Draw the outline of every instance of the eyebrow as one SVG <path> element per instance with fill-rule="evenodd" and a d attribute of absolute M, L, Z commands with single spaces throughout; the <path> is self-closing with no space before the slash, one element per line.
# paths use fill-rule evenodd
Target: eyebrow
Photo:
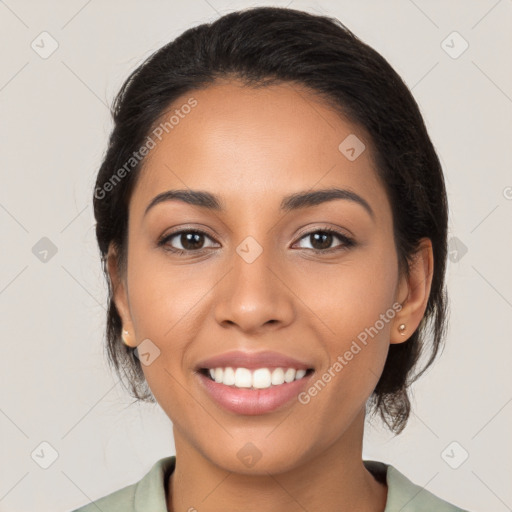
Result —
<path fill-rule="evenodd" d="M 287 212 L 315 206 L 323 203 L 338 199 L 346 200 L 354 202 L 362 206 L 375 221 L 375 214 L 368 202 L 356 193 L 346 189 L 332 188 L 318 190 L 298 192 L 284 197 L 280 205 L 280 211 Z M 191 205 L 218 212 L 225 212 L 226 210 L 221 199 L 217 196 L 209 192 L 197 190 L 183 189 L 177 190 L 169 190 L 161 193 L 153 198 L 146 208 L 144 215 L 145 216 L 151 208 L 162 202 L 177 200 Z"/>

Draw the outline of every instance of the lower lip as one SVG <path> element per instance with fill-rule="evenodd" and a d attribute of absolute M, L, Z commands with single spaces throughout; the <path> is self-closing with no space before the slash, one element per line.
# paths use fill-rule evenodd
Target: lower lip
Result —
<path fill-rule="evenodd" d="M 215 402 L 226 410 L 239 414 L 248 415 L 257 415 L 272 412 L 288 403 L 297 396 L 306 386 L 312 374 L 309 374 L 298 380 L 280 385 L 262 389 L 239 388 L 218 383 L 201 373 L 197 373 L 201 383 L 206 391 Z"/>

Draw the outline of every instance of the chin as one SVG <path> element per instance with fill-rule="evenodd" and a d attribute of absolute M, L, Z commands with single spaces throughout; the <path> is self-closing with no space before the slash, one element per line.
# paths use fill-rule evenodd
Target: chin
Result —
<path fill-rule="evenodd" d="M 241 443 L 236 443 L 236 448 L 233 443 L 227 450 L 225 446 L 212 453 L 210 445 L 208 450 L 203 451 L 203 455 L 209 459 L 211 463 L 223 470 L 239 474 L 268 476 L 268 474 L 277 474 L 286 472 L 291 470 L 303 463 L 306 456 L 304 453 L 297 453 L 296 449 L 290 446 L 289 450 L 283 449 L 279 449 L 267 439 L 264 447 L 258 447 L 258 442 L 245 441 Z"/>

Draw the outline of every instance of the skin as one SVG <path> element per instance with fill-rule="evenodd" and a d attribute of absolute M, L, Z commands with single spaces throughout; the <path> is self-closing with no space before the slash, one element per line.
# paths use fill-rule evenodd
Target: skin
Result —
<path fill-rule="evenodd" d="M 236 82 L 222 82 L 184 96 L 172 108 L 180 107 L 192 95 L 199 103 L 149 154 L 129 205 L 128 274 L 119 274 L 113 246 L 108 258 L 116 305 L 132 347 L 149 338 L 162 352 L 150 365 L 142 367 L 153 394 L 173 424 L 177 466 L 169 481 L 168 506 L 169 511 L 259 511 L 384 511 L 388 486 L 378 483 L 362 463 L 365 404 L 381 375 L 390 343 L 404 343 L 422 320 L 430 291 L 433 262 L 431 242 L 425 238 L 413 262 L 409 279 L 400 276 L 393 238 L 393 222 L 389 200 L 372 164 L 370 141 L 358 127 L 348 123 L 310 91 L 286 84 L 252 90 Z M 404 306 L 307 405 L 294 400 L 277 411 L 256 416 L 238 415 L 221 409 L 200 387 L 194 369 L 200 360 L 234 349 L 250 351 L 272 350 L 310 362 L 316 371 L 312 384 L 349 348 L 357 335 L 376 322 L 396 302 Z M 372 205 L 374 220 L 359 203 L 339 199 L 284 214 L 278 210 L 282 198 L 291 193 L 332 186 L 353 190 Z M 179 188 L 209 191 L 221 197 L 227 211 L 220 214 L 178 201 L 161 202 L 144 216 L 144 209 L 158 193 Z M 155 245 L 159 238 L 179 228 L 209 232 L 187 254 L 179 256 Z M 326 226 L 353 238 L 357 245 L 348 248 L 335 236 L 325 246 L 341 250 L 317 255 L 311 249 L 323 246 L 306 234 L 320 232 Z M 351 133 L 366 142 L 366 149 L 355 161 L 349 161 L 337 147 Z M 261 255 L 249 265 L 235 249 L 249 235 L 264 249 Z M 262 455 L 254 467 L 247 468 L 236 455 L 250 440 Z M 184 248 L 179 235 L 167 242 L 167 247 Z M 406 323 L 405 337 L 398 332 L 399 324 Z"/>

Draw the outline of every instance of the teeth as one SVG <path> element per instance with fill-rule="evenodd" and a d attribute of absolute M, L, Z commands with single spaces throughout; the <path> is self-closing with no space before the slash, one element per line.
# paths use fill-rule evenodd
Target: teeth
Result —
<path fill-rule="evenodd" d="M 306 372 L 306 370 L 302 369 L 300 369 L 296 371 L 295 380 L 301 379 L 301 378 L 305 376 Z"/>
<path fill-rule="evenodd" d="M 289 383 L 302 378 L 306 375 L 306 370 L 302 369 L 297 370 L 293 368 L 275 368 L 273 371 L 268 368 L 260 368 L 252 371 L 246 368 L 234 368 L 230 367 L 224 368 L 219 367 L 208 370 L 210 376 L 215 382 L 230 386 L 234 386 L 240 388 L 245 388 L 264 389 L 271 386 L 280 385 L 284 383 Z"/>
<path fill-rule="evenodd" d="M 284 374 L 284 379 L 286 383 L 293 382 L 291 381 L 295 380 L 296 370 L 292 368 L 288 368 Z"/>
<path fill-rule="evenodd" d="M 279 385 L 284 383 L 284 370 L 281 368 L 277 368 L 272 372 L 271 379 L 271 384 L 274 385 Z"/>
<path fill-rule="evenodd" d="M 269 369 L 265 368 L 261 368 L 254 371 L 252 375 L 252 385 L 254 388 L 261 389 L 267 388 L 271 386 L 271 374 Z"/>
<path fill-rule="evenodd" d="M 252 375 L 249 369 L 243 368 L 237 368 L 235 372 L 235 381 L 234 386 L 241 388 L 250 388 L 252 385 Z M 221 372 L 223 371 L 221 368 Z"/>
<path fill-rule="evenodd" d="M 222 382 L 226 385 L 234 385 L 236 381 L 235 372 L 233 368 L 227 367 L 229 368 L 224 369 Z"/>

